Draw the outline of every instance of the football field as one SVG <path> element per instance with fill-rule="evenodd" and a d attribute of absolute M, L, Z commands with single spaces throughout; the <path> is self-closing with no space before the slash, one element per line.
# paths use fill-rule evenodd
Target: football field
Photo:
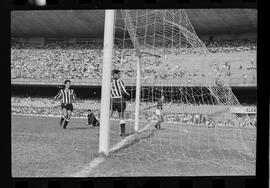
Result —
<path fill-rule="evenodd" d="M 84 171 L 84 176 L 94 177 L 131 176 L 205 176 L 209 175 L 213 176 L 228 175 L 255 175 L 255 156 L 247 153 L 255 153 L 255 148 L 249 147 L 256 139 L 256 129 L 248 129 L 240 130 L 229 128 L 208 128 L 204 126 L 194 126 L 172 123 L 163 123 L 160 132 L 151 126 L 146 130 L 139 134 L 134 134 L 133 130 L 134 122 L 127 122 L 127 131 L 130 135 L 124 146 L 114 151 L 107 157 L 100 157 L 98 153 L 99 133 L 99 128 L 86 126 L 86 119 L 72 119 L 66 130 L 62 129 L 58 124 L 59 118 L 54 117 L 17 115 L 12 114 L 12 177 L 68 177 L 77 175 Z M 110 144 L 111 148 L 123 140 L 119 137 L 120 128 L 117 121 L 111 121 Z M 143 127 L 148 123 L 141 123 L 140 126 Z"/>

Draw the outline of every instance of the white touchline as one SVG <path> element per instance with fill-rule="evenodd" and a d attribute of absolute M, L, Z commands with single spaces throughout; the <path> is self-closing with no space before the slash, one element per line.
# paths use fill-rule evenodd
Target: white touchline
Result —
<path fill-rule="evenodd" d="M 105 160 L 105 157 L 98 157 L 94 159 L 84 168 L 84 169 L 76 173 L 71 175 L 71 177 L 88 177 L 88 176 L 92 170 L 98 166 L 101 163 Z M 125 145 L 129 139 L 130 139 L 137 134 L 135 134 L 127 136 L 110 149 L 109 153 L 111 153 L 119 149 Z M 138 133 L 140 133 L 145 130 L 153 124 L 151 123 L 150 123 L 144 127 L 145 128 L 139 130 Z"/>

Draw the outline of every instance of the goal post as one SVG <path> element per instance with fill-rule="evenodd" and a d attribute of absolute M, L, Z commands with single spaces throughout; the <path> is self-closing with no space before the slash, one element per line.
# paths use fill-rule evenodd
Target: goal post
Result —
<path fill-rule="evenodd" d="M 172 134 L 178 140 L 189 146 L 189 139 L 183 139 L 187 136 L 185 128 L 191 121 L 203 126 L 195 126 L 204 129 L 207 134 L 209 130 L 204 128 L 208 127 L 209 122 L 215 122 L 221 126 L 229 125 L 233 127 L 232 132 L 244 136 L 232 138 L 229 142 L 225 135 L 232 130 L 216 128 L 213 134 L 219 140 L 213 144 L 213 153 L 215 148 L 220 146 L 235 149 L 242 153 L 254 155 L 255 142 L 244 139 L 245 135 L 239 127 L 239 116 L 230 112 L 229 107 L 241 106 L 228 83 L 224 79 L 224 74 L 216 74 L 214 65 L 215 61 L 203 42 L 198 37 L 184 9 L 162 9 L 158 10 L 138 9 L 136 10 L 106 10 L 104 38 L 104 52 L 102 80 L 101 113 L 100 120 L 99 152 L 107 155 L 111 152 L 110 147 L 110 94 L 111 68 L 121 69 L 121 79 L 132 81 L 136 80 L 135 91 L 136 95 L 131 95 L 131 99 L 126 103 L 125 118 L 133 123 L 125 127 L 127 133 L 134 131 L 141 134 L 132 134 L 123 139 L 119 137 L 120 146 L 128 143 L 123 152 L 129 152 L 130 147 L 136 151 L 136 147 L 132 148 L 131 138 L 138 140 L 146 138 L 155 130 L 151 125 L 158 122 L 168 125 L 165 132 L 157 132 L 156 137 L 151 137 L 149 144 L 141 147 L 147 147 L 153 144 L 166 145 Z M 212 135 L 204 137 L 199 130 L 195 135 L 194 145 L 207 140 L 207 145 Z M 185 144 L 181 149 L 175 141 L 175 154 L 179 151 L 190 153 L 189 148 Z M 161 120 L 158 104 L 162 105 L 163 116 Z M 243 150 L 232 146 L 232 142 L 235 146 L 242 145 Z M 206 150 L 202 149 L 199 154 L 204 154 Z M 170 82 L 175 78 L 178 83 Z M 134 91 L 133 85 L 130 90 Z M 199 151 L 194 148 L 194 152 Z M 160 136 L 164 133 L 164 137 Z"/>
<path fill-rule="evenodd" d="M 108 155 L 110 150 L 110 90 L 111 74 L 111 70 L 113 65 L 114 53 L 113 54 L 114 46 L 115 22 L 116 10 L 106 10 L 105 13 L 104 41 L 103 54 L 102 88 L 101 99 L 101 111 L 100 120 L 99 143 L 99 153 L 106 155 Z M 134 125 L 135 132 L 139 132 L 139 114 L 140 108 L 141 76 L 141 62 L 142 60 L 140 52 L 137 47 L 136 53 L 138 58 L 137 63 L 136 89 L 135 108 L 135 120 Z M 126 23 L 127 27 L 129 27 L 131 23 L 130 24 L 128 20 Z M 133 43 L 135 39 L 136 41 L 134 36 Z"/>
<path fill-rule="evenodd" d="M 115 10 L 106 10 L 105 13 L 105 22 L 104 33 L 103 62 L 102 82 L 101 103 L 101 112 L 100 121 L 99 142 L 99 153 L 106 155 L 110 154 L 109 153 L 110 137 L 110 91 L 111 73 L 112 65 L 113 53 L 114 31 L 115 14 Z"/>

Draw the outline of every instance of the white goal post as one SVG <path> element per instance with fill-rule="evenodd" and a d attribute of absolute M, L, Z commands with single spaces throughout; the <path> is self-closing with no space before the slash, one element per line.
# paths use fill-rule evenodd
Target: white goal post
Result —
<path fill-rule="evenodd" d="M 105 10 L 105 15 L 104 38 L 104 43 L 103 65 L 102 82 L 101 105 L 100 127 L 99 136 L 99 153 L 106 155 L 110 154 L 109 153 L 110 141 L 110 91 L 111 73 L 113 57 L 114 32 L 115 17 L 116 10 Z M 140 103 L 141 81 L 141 58 L 139 50 L 137 50 L 138 61 L 137 62 L 137 69 L 136 88 L 135 111 L 135 124 L 134 126 L 135 132 L 139 132 L 139 115 Z M 125 24 L 130 25 L 130 22 Z"/>
<path fill-rule="evenodd" d="M 99 153 L 106 155 L 110 154 L 109 153 L 110 137 L 110 92 L 111 72 L 112 67 L 113 45 L 114 30 L 115 14 L 115 10 L 106 10 L 105 13 L 105 17 L 104 38 L 104 46 L 103 63 L 102 82 L 101 103 L 100 129 L 99 134 Z"/>
<path fill-rule="evenodd" d="M 224 79 L 225 74 L 217 74 L 213 65 L 214 60 L 205 45 L 198 37 L 184 9 L 162 9 L 158 10 L 140 9 L 135 10 L 106 10 L 105 16 L 102 85 L 99 145 L 99 152 L 108 155 L 110 151 L 110 93 L 111 71 L 112 67 L 121 70 L 122 74 L 121 78 L 136 79 L 136 97 L 130 100 L 126 112 L 126 118 L 133 119 L 135 114 L 135 122 L 134 126 L 135 132 L 139 133 L 143 130 L 144 123 L 139 123 L 145 120 L 152 123 L 157 121 L 157 117 L 154 109 L 149 107 L 156 105 L 162 94 L 165 99 L 164 106 L 165 122 L 176 121 L 181 124 L 192 117 L 196 119 L 197 116 L 204 120 L 211 116 L 217 122 L 221 121 L 225 124 L 231 120 L 237 121 L 241 118 L 227 110 L 231 107 L 240 105 L 229 84 Z M 244 153 L 254 155 L 255 142 L 243 141 L 244 138 L 234 138 L 234 142 L 243 144 L 243 148 L 252 148 L 250 149 L 245 149 Z M 180 77 L 183 82 L 176 87 L 169 80 Z M 195 87 L 191 84 L 193 79 L 201 79 L 203 84 Z M 235 121 L 233 131 L 238 131 L 244 136 Z M 228 147 L 231 147 L 230 142 L 226 142 Z M 190 82 L 184 82 L 187 78 Z M 135 137 L 141 137 L 137 133 Z M 226 134 L 221 133 L 221 137 Z M 165 86 L 161 83 L 166 82 Z"/>

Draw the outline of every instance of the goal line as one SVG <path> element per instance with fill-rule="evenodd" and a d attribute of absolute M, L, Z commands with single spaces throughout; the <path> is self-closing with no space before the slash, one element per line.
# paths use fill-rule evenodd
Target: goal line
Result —
<path fill-rule="evenodd" d="M 89 163 L 80 171 L 76 173 L 69 175 L 72 177 L 88 177 L 88 176 L 94 168 L 98 167 L 105 159 L 106 159 L 105 156 L 100 156 L 94 159 Z M 109 150 L 109 153 L 107 157 L 109 156 L 116 151 L 118 151 L 122 148 L 135 136 L 141 133 L 149 128 L 154 123 L 150 123 L 143 128 L 137 131 L 137 133 L 130 135 L 126 137 L 119 142 Z"/>
<path fill-rule="evenodd" d="M 136 132 L 135 133 L 128 136 L 123 139 L 119 142 L 113 147 L 109 150 L 109 154 L 114 152 L 120 149 L 126 145 L 134 136 L 136 136 L 146 130 L 151 126 L 155 123 L 154 122 L 150 122 L 152 123 L 147 124 L 144 128 L 140 129 Z"/>

